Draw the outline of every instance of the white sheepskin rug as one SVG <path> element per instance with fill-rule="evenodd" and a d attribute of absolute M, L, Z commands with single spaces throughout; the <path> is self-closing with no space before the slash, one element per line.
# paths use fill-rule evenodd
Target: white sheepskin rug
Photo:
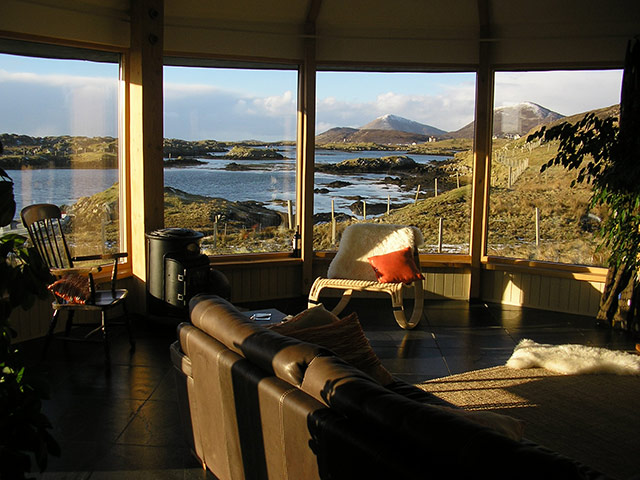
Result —
<path fill-rule="evenodd" d="M 539 344 L 529 339 L 522 339 L 516 347 L 506 366 L 511 368 L 518 369 L 541 367 L 554 372 L 564 374 L 597 374 L 640 375 L 640 355 L 619 351 L 615 351 L 602 348 L 573 344 L 557 345 Z"/>
<path fill-rule="evenodd" d="M 415 227 L 389 224 L 360 223 L 351 225 L 344 230 L 340 241 L 339 250 L 329 266 L 327 277 L 334 278 L 376 281 L 376 277 L 373 269 L 368 261 L 368 257 L 389 253 L 409 246 L 415 249 L 423 243 L 422 233 Z"/>

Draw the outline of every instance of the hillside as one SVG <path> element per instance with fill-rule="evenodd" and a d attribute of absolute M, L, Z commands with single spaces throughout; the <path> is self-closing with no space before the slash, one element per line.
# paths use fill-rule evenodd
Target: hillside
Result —
<path fill-rule="evenodd" d="M 429 141 L 431 136 L 394 130 L 376 130 L 372 129 L 360 130 L 351 128 L 337 127 L 316 136 L 316 145 L 320 146 L 328 144 L 343 143 L 373 143 L 383 145 L 393 144 L 408 145 L 415 143 L 423 143 Z"/>
<path fill-rule="evenodd" d="M 517 138 L 524 135 L 536 126 L 563 119 L 565 117 L 558 113 L 531 102 L 526 102 L 506 107 L 499 107 L 494 110 L 494 114 L 493 135 L 498 138 Z M 454 132 L 449 132 L 446 136 L 449 138 L 473 138 L 475 122 L 471 122 L 462 128 Z"/>
<path fill-rule="evenodd" d="M 433 136 L 441 136 L 448 132 L 443 130 L 395 115 L 389 114 L 381 116 L 361 127 L 359 130 L 391 130 L 422 135 Z"/>

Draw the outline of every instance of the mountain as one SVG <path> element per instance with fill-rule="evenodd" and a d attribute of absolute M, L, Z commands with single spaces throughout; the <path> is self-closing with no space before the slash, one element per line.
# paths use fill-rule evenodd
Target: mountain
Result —
<path fill-rule="evenodd" d="M 430 136 L 420 134 L 404 132 L 396 130 L 364 129 L 359 129 L 343 127 L 337 127 L 331 129 L 316 136 L 316 144 L 320 145 L 330 143 L 374 143 L 382 145 L 391 144 L 402 144 L 423 143 L 429 141 Z"/>
<path fill-rule="evenodd" d="M 437 128 L 394 115 L 388 114 L 375 119 L 360 128 L 340 127 L 335 127 L 316 136 L 316 144 L 337 143 L 364 143 L 391 144 L 407 144 L 428 142 L 431 137 L 440 137 L 447 133 Z"/>
<path fill-rule="evenodd" d="M 360 130 L 392 130 L 430 136 L 441 136 L 446 133 L 446 132 L 437 128 L 410 120 L 405 118 L 390 114 L 386 114 L 361 127 Z"/>
<path fill-rule="evenodd" d="M 525 102 L 505 107 L 499 107 L 494 110 L 493 136 L 505 138 L 512 138 L 525 135 L 533 128 L 539 125 L 549 123 L 564 118 L 564 116 L 532 102 Z M 449 133 L 446 137 L 457 138 L 472 138 L 475 124 L 472 122 L 459 130 Z"/>

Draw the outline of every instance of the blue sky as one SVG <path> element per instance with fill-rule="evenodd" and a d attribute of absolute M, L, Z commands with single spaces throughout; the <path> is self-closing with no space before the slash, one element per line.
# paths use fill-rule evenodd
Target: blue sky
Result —
<path fill-rule="evenodd" d="M 165 136 L 190 140 L 202 139 L 231 140 L 255 139 L 270 141 L 294 138 L 296 125 L 296 71 L 274 71 L 165 67 Z M 38 59 L 0 54 L 0 132 L 20 133 L 32 135 L 117 135 L 117 65 L 91 62 Z M 382 115 L 390 113 L 446 130 L 457 130 L 473 120 L 475 77 L 474 73 L 376 73 L 319 72 L 317 76 L 317 133 L 339 126 L 359 127 Z M 592 72 L 500 72 L 496 74 L 495 106 L 531 101 L 562 114 L 568 115 L 619 103 L 621 75 L 620 70 Z"/>

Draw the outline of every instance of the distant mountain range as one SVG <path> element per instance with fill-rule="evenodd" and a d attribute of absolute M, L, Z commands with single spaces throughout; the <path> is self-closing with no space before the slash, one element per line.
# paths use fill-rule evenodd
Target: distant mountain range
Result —
<path fill-rule="evenodd" d="M 499 107 L 494 110 L 493 135 L 500 138 L 512 138 L 526 134 L 533 128 L 539 125 L 549 123 L 564 118 L 564 116 L 532 102 L 525 102 L 515 105 L 503 107 Z M 472 138 L 476 122 L 472 122 L 459 130 L 447 133 L 447 137 L 454 138 Z"/>
<path fill-rule="evenodd" d="M 422 143 L 434 137 L 438 139 L 449 138 L 472 138 L 474 130 L 474 121 L 456 131 L 448 132 L 432 126 L 419 123 L 396 115 L 386 114 L 374 120 L 359 128 L 343 127 L 333 128 L 316 136 L 316 144 L 337 143 L 357 143 L 370 142 L 382 144 L 401 144 Z M 501 137 L 511 137 L 522 136 L 538 125 L 562 119 L 564 116 L 531 102 L 525 102 L 516 105 L 496 108 L 494 112 L 494 136 Z"/>

